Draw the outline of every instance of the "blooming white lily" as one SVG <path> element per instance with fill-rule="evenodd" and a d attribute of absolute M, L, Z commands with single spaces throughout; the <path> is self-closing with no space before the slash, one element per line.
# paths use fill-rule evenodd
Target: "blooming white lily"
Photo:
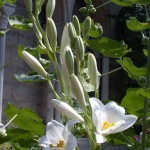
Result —
<path fill-rule="evenodd" d="M 125 115 L 125 110 L 123 107 L 119 106 L 114 102 L 110 102 L 105 105 L 98 99 L 94 98 L 90 98 L 90 102 L 92 110 L 92 116 L 93 124 L 95 125 L 96 129 L 96 134 L 95 132 L 97 143 L 102 143 L 106 141 L 107 140 L 105 136 L 107 135 L 116 133 L 121 132 L 129 128 L 136 122 L 137 118 L 136 116 L 132 115 Z"/>
<path fill-rule="evenodd" d="M 6 133 L 6 130 L 3 124 L 1 122 L 0 124 L 0 135 L 4 136 L 8 135 Z"/>
<path fill-rule="evenodd" d="M 46 131 L 46 135 L 44 136 L 39 139 L 39 145 L 43 147 L 43 150 L 74 150 L 76 148 L 77 144 L 77 140 L 71 133 L 71 129 L 74 124 L 78 122 L 77 120 L 70 120 L 65 127 L 64 125 L 63 125 L 54 120 L 53 121 L 48 123 L 47 126 Z"/>

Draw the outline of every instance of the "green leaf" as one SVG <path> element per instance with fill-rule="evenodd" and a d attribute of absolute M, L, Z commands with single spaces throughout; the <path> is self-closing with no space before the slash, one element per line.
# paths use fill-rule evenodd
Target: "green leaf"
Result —
<path fill-rule="evenodd" d="M 0 8 L 4 6 L 3 5 L 5 4 L 5 1 L 4 0 L 0 0 Z"/>
<path fill-rule="evenodd" d="M 138 31 L 145 30 L 150 28 L 150 24 L 146 23 L 141 23 L 134 17 L 130 17 L 129 20 L 126 21 L 126 24 L 129 29 L 133 31 Z"/>
<path fill-rule="evenodd" d="M 31 20 L 23 18 L 22 16 L 16 16 L 18 15 L 14 16 L 10 16 L 9 19 L 9 23 L 11 27 L 21 30 L 28 30 L 32 28 L 33 26 L 32 22 L 31 21 Z"/>
<path fill-rule="evenodd" d="M 11 4 L 15 4 L 16 2 L 16 0 L 7 0 L 5 1 Z"/>
<path fill-rule="evenodd" d="M 10 120 L 11 118 L 17 114 L 18 114 L 16 118 L 13 121 L 14 124 L 18 126 L 18 127 L 27 131 L 33 132 L 35 134 L 39 135 L 43 135 L 44 133 L 44 126 L 42 122 L 42 119 L 38 117 L 36 113 L 32 112 L 31 110 L 27 108 L 17 109 L 13 104 L 9 103 L 8 104 L 4 111 L 8 118 L 9 116 Z"/>
<path fill-rule="evenodd" d="M 40 58 L 39 61 L 45 69 L 48 69 L 50 66 L 50 61 L 42 58 Z"/>
<path fill-rule="evenodd" d="M 123 6 L 131 6 L 135 3 L 131 2 L 131 0 L 112 0 L 112 2 L 118 5 Z"/>
<path fill-rule="evenodd" d="M 98 23 L 94 23 L 94 20 L 92 20 L 91 27 L 89 32 L 88 35 L 94 38 L 97 38 L 101 36 L 103 32 L 102 26 Z"/>
<path fill-rule="evenodd" d="M 91 48 L 97 51 L 106 56 L 115 58 L 119 58 L 123 56 L 127 53 L 131 51 L 132 50 L 129 50 L 127 45 L 123 42 L 119 42 L 108 38 L 106 37 L 101 37 L 103 38 L 95 39 L 91 39 L 87 41 L 87 42 Z"/>
<path fill-rule="evenodd" d="M 132 2 L 137 4 L 146 5 L 150 4 L 150 0 L 129 0 Z"/>
<path fill-rule="evenodd" d="M 143 96 L 143 97 L 148 99 L 149 101 L 150 99 L 150 89 L 144 89 L 142 88 L 138 90 L 137 91 L 136 93 L 141 96 Z"/>
<path fill-rule="evenodd" d="M 146 76 L 146 71 L 147 73 L 146 69 L 147 70 L 146 68 L 139 68 L 135 66 L 130 58 L 126 57 L 125 56 L 121 62 L 121 60 L 117 60 L 117 61 L 123 68 L 127 73 L 128 75 L 131 79 L 136 79 L 133 77 L 140 78 L 142 76 Z"/>
<path fill-rule="evenodd" d="M 147 49 L 143 49 L 143 52 L 145 56 L 148 56 L 148 50 Z"/>
<path fill-rule="evenodd" d="M 14 79 L 20 82 L 26 83 L 39 82 L 43 82 L 48 81 L 40 75 L 35 75 L 21 74 L 22 75 L 15 74 L 13 77 Z"/>
<path fill-rule="evenodd" d="M 122 105 L 126 110 L 128 113 L 133 114 L 139 116 L 143 115 L 137 111 L 141 111 L 139 110 L 143 109 L 144 98 L 138 95 L 137 92 L 139 89 L 140 88 L 129 88 L 128 90 L 127 88 L 126 94 L 121 103 L 121 107 Z"/>

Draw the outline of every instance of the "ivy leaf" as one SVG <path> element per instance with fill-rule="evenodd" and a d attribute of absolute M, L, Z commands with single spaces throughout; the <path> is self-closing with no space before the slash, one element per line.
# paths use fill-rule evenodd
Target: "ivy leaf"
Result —
<path fill-rule="evenodd" d="M 138 89 L 136 93 L 141 96 L 143 96 L 143 97 L 148 99 L 149 101 L 150 99 L 150 89 L 146 89 L 140 88 L 139 91 Z"/>
<path fill-rule="evenodd" d="M 21 30 L 28 30 L 32 28 L 33 26 L 32 22 L 31 21 L 31 20 L 23 18 L 22 16 L 16 16 L 18 15 L 14 16 L 10 16 L 9 19 L 9 23 L 11 27 Z"/>
<path fill-rule="evenodd" d="M 102 26 L 98 23 L 94 23 L 94 20 L 92 20 L 91 27 L 89 32 L 88 35 L 94 38 L 97 38 L 101 36 L 103 32 Z"/>
<path fill-rule="evenodd" d="M 128 88 L 126 92 L 126 94 L 121 103 L 121 107 L 122 105 L 126 110 L 128 113 L 133 114 L 139 116 L 141 116 L 141 112 L 140 114 L 139 111 L 144 108 L 143 107 L 144 98 L 137 94 L 137 91 L 140 89 L 138 88 Z"/>
<path fill-rule="evenodd" d="M 123 6 L 132 6 L 134 3 L 130 0 L 112 0 L 112 2 L 118 5 Z"/>
<path fill-rule="evenodd" d="M 146 76 L 146 71 L 147 73 L 146 68 L 139 68 L 135 66 L 130 58 L 126 57 L 125 56 L 121 62 L 121 60 L 117 60 L 117 61 L 123 68 L 127 73 L 128 75 L 131 79 L 136 79 L 133 77 L 140 78 L 142 76 Z M 130 70 L 130 74 L 129 72 Z"/>
<path fill-rule="evenodd" d="M 8 104 L 4 111 L 8 118 L 10 118 L 10 119 L 17 114 L 18 114 L 16 118 L 14 119 L 13 123 L 18 126 L 18 127 L 27 131 L 33 132 L 36 135 L 43 135 L 44 133 L 44 126 L 42 122 L 42 119 L 38 117 L 36 113 L 32 112 L 30 109 L 26 108 L 19 109 L 14 106 L 13 104 L 9 103 Z"/>
<path fill-rule="evenodd" d="M 146 23 L 141 23 L 137 20 L 138 19 L 134 17 L 130 17 L 129 20 L 126 21 L 126 24 L 129 29 L 133 31 L 138 31 L 145 30 L 150 28 L 150 24 Z"/>
<path fill-rule="evenodd" d="M 97 51 L 106 56 L 115 58 L 119 58 L 125 55 L 127 53 L 132 51 L 129 48 L 128 50 L 128 46 L 123 42 L 116 41 L 108 38 L 106 37 L 101 37 L 103 38 L 95 39 L 89 39 L 87 42 L 91 48 Z"/>

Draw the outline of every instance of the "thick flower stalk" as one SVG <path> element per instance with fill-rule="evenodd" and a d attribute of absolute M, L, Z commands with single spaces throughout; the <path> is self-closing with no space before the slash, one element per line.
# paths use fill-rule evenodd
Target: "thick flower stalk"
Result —
<path fill-rule="evenodd" d="M 23 51 L 22 54 L 23 54 L 23 58 L 28 65 L 36 72 L 45 78 L 47 78 L 47 73 L 43 67 L 40 63 L 36 58 L 26 51 Z"/>
<path fill-rule="evenodd" d="M 78 114 L 71 106 L 66 103 L 56 99 L 52 99 L 54 100 L 51 100 L 51 103 L 54 108 L 59 112 L 71 119 L 76 119 L 81 122 L 84 122 L 84 120 L 81 115 Z"/>
<path fill-rule="evenodd" d="M 66 126 L 65 126 L 54 120 L 53 121 L 48 123 L 46 129 L 46 135 L 40 138 L 39 141 L 39 145 L 43 147 L 43 150 L 74 150 L 76 148 L 77 144 L 77 140 L 71 133 L 71 129 L 74 124 L 78 122 L 77 120 L 70 120 L 67 124 Z"/>
<path fill-rule="evenodd" d="M 94 98 L 90 98 L 90 102 L 92 110 L 92 116 L 93 124 L 94 124 L 96 128 L 96 132 L 95 134 L 97 143 L 103 143 L 107 140 L 106 137 L 107 135 L 116 133 L 121 132 L 129 128 L 136 122 L 137 118 L 136 116 L 132 115 L 125 115 L 125 110 L 123 107 L 119 106 L 114 102 L 113 101 L 106 104 L 107 105 L 102 104 L 102 102 L 98 99 Z"/>

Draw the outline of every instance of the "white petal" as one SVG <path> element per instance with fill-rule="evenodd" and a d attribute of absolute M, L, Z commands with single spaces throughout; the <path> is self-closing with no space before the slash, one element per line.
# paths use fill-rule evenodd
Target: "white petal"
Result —
<path fill-rule="evenodd" d="M 107 141 L 106 137 L 101 135 L 97 133 L 95 133 L 96 141 L 98 143 L 103 143 Z"/>
<path fill-rule="evenodd" d="M 116 121 L 115 125 L 109 128 L 102 131 L 102 134 L 106 136 L 106 135 L 111 134 L 118 133 L 118 129 L 125 124 L 125 121 L 123 120 L 121 120 L 117 122 Z"/>
<path fill-rule="evenodd" d="M 48 147 L 45 147 L 41 150 L 53 150 L 51 149 L 50 149 L 49 145 Z"/>
<path fill-rule="evenodd" d="M 65 128 L 66 127 L 56 121 L 54 119 L 53 121 L 48 123 L 46 131 L 47 140 L 48 139 L 50 143 L 54 144 L 54 145 L 58 143 L 59 140 L 64 140 L 63 137 L 63 135 L 62 134 Z"/>
<path fill-rule="evenodd" d="M 124 113 L 125 115 L 125 109 L 122 107 L 121 107 L 114 102 L 110 102 L 106 104 L 104 108 L 104 111 L 107 115 L 107 120 L 109 123 L 113 123 L 123 119 Z"/>
<path fill-rule="evenodd" d="M 49 146 L 51 144 L 48 140 L 46 136 L 44 136 L 40 138 L 39 141 L 39 145 L 45 147 Z"/>
<path fill-rule="evenodd" d="M 66 124 L 66 128 L 69 133 L 71 132 L 71 127 L 72 129 L 73 125 L 79 122 L 78 120 L 72 120 L 68 121 L 68 123 Z"/>
<path fill-rule="evenodd" d="M 71 106 L 66 103 L 56 99 L 52 99 L 54 100 L 51 100 L 51 103 L 53 107 L 57 109 L 57 111 L 63 114 L 72 119 L 76 119 L 80 121 L 80 122 L 84 122 L 84 120 L 81 115 L 78 114 Z"/>
<path fill-rule="evenodd" d="M 66 150 L 74 150 L 77 146 L 77 139 L 75 137 L 75 135 L 74 137 L 71 133 L 68 138 L 68 141 L 66 146 Z"/>
<path fill-rule="evenodd" d="M 124 125 L 119 128 L 118 128 L 117 132 L 121 132 L 129 128 L 136 122 L 138 118 L 136 116 L 132 115 L 126 115 L 124 116 L 125 124 Z"/>

